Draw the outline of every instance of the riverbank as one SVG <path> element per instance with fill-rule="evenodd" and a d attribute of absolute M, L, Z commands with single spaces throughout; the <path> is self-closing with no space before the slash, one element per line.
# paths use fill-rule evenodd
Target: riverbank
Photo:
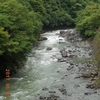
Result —
<path fill-rule="evenodd" d="M 99 33 L 97 34 L 96 35 L 93 40 L 93 44 L 92 42 L 93 46 L 93 49 L 94 53 L 93 51 L 94 57 L 96 59 L 94 59 L 97 65 L 97 66 L 99 73 L 98 77 L 94 84 L 96 87 L 100 88 L 100 37 Z"/>

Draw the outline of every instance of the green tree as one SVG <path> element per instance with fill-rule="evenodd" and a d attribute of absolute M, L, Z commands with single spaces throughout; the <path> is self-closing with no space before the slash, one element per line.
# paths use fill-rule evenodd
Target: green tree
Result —
<path fill-rule="evenodd" d="M 33 45 L 37 40 L 42 29 L 41 15 L 40 15 L 32 10 L 28 10 L 30 9 L 16 0 L 5 0 L 1 2 L 0 3 L 0 36 L 0 66 L 0 71 L 1 73 L 5 73 L 5 69 L 8 67 L 11 71 L 11 73 L 17 72 L 16 71 L 16 69 L 23 65 L 23 60 L 25 60 L 26 56 L 31 50 L 33 46 Z"/>
<path fill-rule="evenodd" d="M 82 34 L 88 36 L 92 36 L 96 34 L 96 29 L 97 31 L 100 26 L 100 4 L 91 2 L 89 5 L 87 5 L 85 9 L 81 11 L 78 12 L 78 16 L 76 20 L 76 29 L 80 31 L 81 33 Z"/>

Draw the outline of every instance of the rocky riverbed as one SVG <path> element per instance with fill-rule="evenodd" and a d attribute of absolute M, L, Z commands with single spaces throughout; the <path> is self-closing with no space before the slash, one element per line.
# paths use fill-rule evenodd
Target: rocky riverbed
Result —
<path fill-rule="evenodd" d="M 11 77 L 9 83 L 10 83 L 10 87 L 9 91 L 11 95 L 10 94 L 10 98 L 7 99 L 10 100 L 100 100 L 100 89 L 97 89 L 93 84 L 96 79 L 97 79 L 98 73 L 97 67 L 93 61 L 93 52 L 91 47 L 89 43 L 84 39 L 80 36 L 79 32 L 78 32 L 74 29 L 68 29 L 64 30 L 58 30 L 46 32 L 42 34 L 36 47 L 33 48 L 31 53 L 28 57 L 24 67 L 18 71 L 15 75 Z M 6 100 L 5 93 L 5 88 L 6 80 L 2 80 L 0 83 L 0 100 Z"/>
<path fill-rule="evenodd" d="M 93 56 L 92 49 L 87 41 L 82 38 L 79 33 L 75 30 L 70 29 L 65 31 L 60 31 L 60 32 L 56 34 L 60 36 L 58 37 L 64 38 L 66 42 L 67 41 L 69 45 L 65 46 L 62 48 L 61 48 L 59 52 L 60 52 L 61 56 L 59 57 L 56 56 L 58 55 L 54 55 L 52 56 L 56 57 L 58 62 L 61 63 L 62 63 L 62 67 L 64 62 L 65 64 L 66 62 L 66 68 L 64 72 L 63 73 L 61 69 L 56 72 L 62 76 L 60 78 L 59 76 L 59 81 L 57 80 L 55 80 L 54 85 L 57 82 L 61 82 L 61 85 L 60 85 L 55 88 L 49 88 L 45 87 L 40 91 L 42 91 L 41 94 L 39 94 L 35 96 L 35 100 L 99 100 L 100 98 L 100 92 L 94 85 L 93 87 L 93 83 L 96 79 L 98 75 L 98 71 L 96 66 L 94 62 L 93 61 Z M 62 40 L 64 39 L 59 39 L 59 44 L 63 44 L 66 43 Z M 84 79 L 84 81 L 80 83 L 79 80 L 81 80 Z M 51 51 L 53 49 L 49 47 Z M 47 49 L 49 50 L 48 47 Z"/>

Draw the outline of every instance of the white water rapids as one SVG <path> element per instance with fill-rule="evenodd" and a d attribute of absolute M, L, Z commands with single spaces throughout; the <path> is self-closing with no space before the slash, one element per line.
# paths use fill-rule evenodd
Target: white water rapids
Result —
<path fill-rule="evenodd" d="M 67 98 L 67 97 L 62 95 L 57 91 L 56 91 L 59 95 L 61 99 L 62 100 L 100 100 L 100 96 L 99 93 L 84 97 L 83 93 L 89 91 L 93 91 L 90 89 L 86 89 L 86 86 L 87 80 L 81 79 L 83 78 L 78 79 L 74 79 L 75 75 L 76 77 L 76 72 L 75 74 L 73 70 L 72 73 L 67 78 L 63 80 L 63 76 L 66 75 L 66 68 L 70 65 L 67 63 L 63 62 L 59 62 L 58 63 L 57 58 L 61 57 L 60 53 L 59 51 L 66 46 L 70 47 L 71 50 L 73 47 L 71 44 L 62 37 L 61 37 L 57 34 L 61 31 L 59 30 L 55 30 L 57 31 L 50 31 L 43 34 L 41 35 L 49 38 L 46 40 L 41 42 L 38 47 L 34 47 L 31 54 L 31 57 L 28 57 L 24 67 L 21 69 L 19 69 L 17 74 L 11 77 L 10 82 L 9 80 L 10 86 L 10 87 L 9 91 L 11 95 L 9 99 L 6 99 L 5 94 L 6 91 L 5 87 L 6 81 L 5 79 L 1 81 L 0 82 L 0 100 L 41 100 L 36 98 L 39 98 L 35 96 L 38 94 L 44 93 L 44 95 L 47 95 L 47 92 L 43 92 L 42 89 L 46 87 L 47 88 L 55 90 L 61 85 L 64 84 L 69 93 L 69 94 L 73 94 L 72 96 Z M 80 84 L 80 87 L 78 88 L 73 88 L 73 87 L 78 84 Z M 48 46 L 52 48 L 52 50 L 46 50 Z M 59 42 L 65 42 L 61 44 Z M 57 73 L 57 71 L 60 71 L 60 73 Z M 84 53 L 84 49 L 82 52 Z M 75 71 L 77 72 L 77 68 Z M 56 99 L 54 100 L 58 100 L 60 99 Z M 70 30 L 73 31 L 73 30 L 74 29 Z M 66 29 L 65 31 L 67 31 Z M 67 74 L 69 74 L 68 72 Z"/>

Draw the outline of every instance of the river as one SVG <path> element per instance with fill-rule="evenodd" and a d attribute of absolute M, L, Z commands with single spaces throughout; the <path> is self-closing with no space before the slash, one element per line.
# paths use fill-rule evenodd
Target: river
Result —
<path fill-rule="evenodd" d="M 87 85 L 90 81 L 89 79 L 85 79 L 81 77 L 77 78 L 74 77 L 77 77 L 79 74 L 80 76 L 79 70 L 79 66 L 83 66 L 80 60 L 77 60 L 78 63 L 71 63 L 72 59 L 63 58 L 63 61 L 61 61 L 62 55 L 60 54 L 61 49 L 66 48 L 67 51 L 72 52 L 72 50 L 76 56 L 77 54 L 78 56 L 79 57 L 75 56 L 74 58 L 91 58 L 91 54 L 90 57 L 88 54 L 91 50 L 92 49 L 86 50 L 86 46 L 88 48 L 90 48 L 90 46 L 87 41 L 83 41 L 77 44 L 79 45 L 78 49 L 72 44 L 75 44 L 67 40 L 67 38 L 60 36 L 59 37 L 60 30 L 54 30 L 56 31 L 51 31 L 45 32 L 45 33 L 41 35 L 44 36 L 48 38 L 47 40 L 39 42 L 39 44 L 38 46 L 33 48 L 31 54 L 32 55 L 28 57 L 24 67 L 22 69 L 18 70 L 18 73 L 11 77 L 10 82 L 9 80 L 10 86 L 10 87 L 9 91 L 11 95 L 9 96 L 11 97 L 6 99 L 5 95 L 6 91 L 5 87 L 6 81 L 5 79 L 1 81 L 0 82 L 0 100 L 100 100 L 100 90 L 96 89 L 97 90 L 86 88 L 86 83 Z M 70 32 L 73 32 L 75 30 L 73 29 L 67 29 L 63 31 L 67 31 L 70 30 Z M 52 50 L 47 50 L 48 46 L 52 48 Z M 70 65 L 73 65 L 73 67 L 70 67 Z M 60 61 L 58 61 L 58 57 L 59 59 Z M 81 39 L 81 38 L 82 37 L 78 38 Z M 76 52 L 73 51 L 75 51 L 76 49 Z"/>

